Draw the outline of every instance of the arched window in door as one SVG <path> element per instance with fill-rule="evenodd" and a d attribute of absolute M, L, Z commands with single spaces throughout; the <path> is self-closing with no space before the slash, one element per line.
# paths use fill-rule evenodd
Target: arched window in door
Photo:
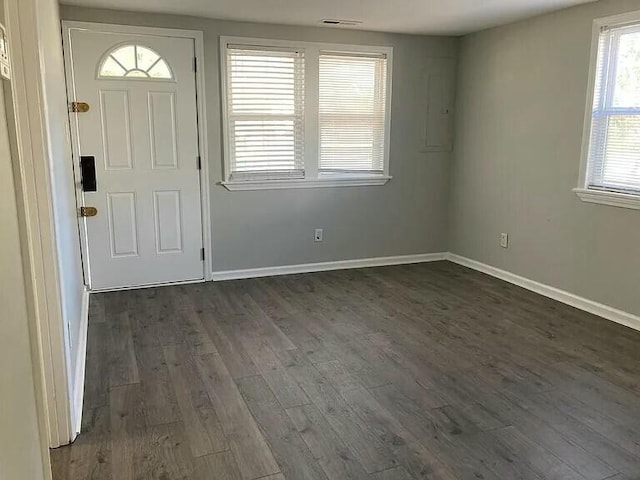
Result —
<path fill-rule="evenodd" d="M 98 75 L 101 78 L 130 78 L 165 80 L 173 80 L 173 74 L 167 62 L 157 53 L 151 49 L 145 46 L 134 44 L 128 44 L 117 47 L 105 56 L 102 61 L 99 68 Z"/>

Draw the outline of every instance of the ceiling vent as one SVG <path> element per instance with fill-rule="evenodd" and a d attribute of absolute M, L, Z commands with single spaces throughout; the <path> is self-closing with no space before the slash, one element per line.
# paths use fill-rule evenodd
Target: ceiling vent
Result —
<path fill-rule="evenodd" d="M 324 19 L 320 22 L 327 25 L 334 25 L 353 26 L 362 24 L 362 22 L 360 21 L 353 20 L 331 19 Z"/>

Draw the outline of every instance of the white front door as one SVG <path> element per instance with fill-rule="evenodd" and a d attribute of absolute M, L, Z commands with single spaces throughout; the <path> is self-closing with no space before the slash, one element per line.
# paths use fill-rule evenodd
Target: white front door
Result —
<path fill-rule="evenodd" d="M 194 68 L 194 40 L 185 38 L 100 32 L 73 28 L 70 32 L 71 100 L 88 103 L 89 111 L 75 114 L 79 154 L 84 157 L 94 157 L 96 188 L 91 192 L 90 179 L 83 178 L 83 205 L 97 208 L 97 215 L 85 218 L 89 280 L 91 289 L 107 289 L 203 279 L 204 272 L 196 97 L 196 82 Z"/>

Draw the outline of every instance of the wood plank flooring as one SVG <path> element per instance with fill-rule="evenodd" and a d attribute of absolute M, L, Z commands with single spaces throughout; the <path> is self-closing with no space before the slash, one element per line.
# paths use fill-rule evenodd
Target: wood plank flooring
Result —
<path fill-rule="evenodd" d="M 428 264 L 378 268 L 158 288 L 93 295 L 90 311 L 83 431 L 73 445 L 51 451 L 55 480 L 109 479 L 322 480 L 364 479 L 375 480 L 493 480 L 640 480 L 640 333 L 445 261 Z"/>

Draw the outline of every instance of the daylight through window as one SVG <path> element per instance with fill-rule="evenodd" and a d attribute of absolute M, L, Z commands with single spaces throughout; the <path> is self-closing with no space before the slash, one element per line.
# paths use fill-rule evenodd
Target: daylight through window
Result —
<path fill-rule="evenodd" d="M 351 185 L 382 185 L 389 180 L 388 137 L 390 128 L 391 64 L 392 49 L 388 47 L 373 47 L 222 37 L 222 48 L 225 108 L 225 184 L 229 189 L 288 187 Z M 241 183 L 254 185 L 242 188 Z"/>
<path fill-rule="evenodd" d="M 173 76 L 167 62 L 163 59 L 154 51 L 146 47 L 139 45 L 126 45 L 117 48 L 108 55 L 103 61 L 99 70 L 99 76 L 105 78 L 140 78 L 163 79 L 172 79 Z"/>
<path fill-rule="evenodd" d="M 592 189 L 635 194 L 640 195 L 640 25 L 618 27 L 603 27 L 599 39 L 594 98 L 592 113 L 586 187 Z"/>

